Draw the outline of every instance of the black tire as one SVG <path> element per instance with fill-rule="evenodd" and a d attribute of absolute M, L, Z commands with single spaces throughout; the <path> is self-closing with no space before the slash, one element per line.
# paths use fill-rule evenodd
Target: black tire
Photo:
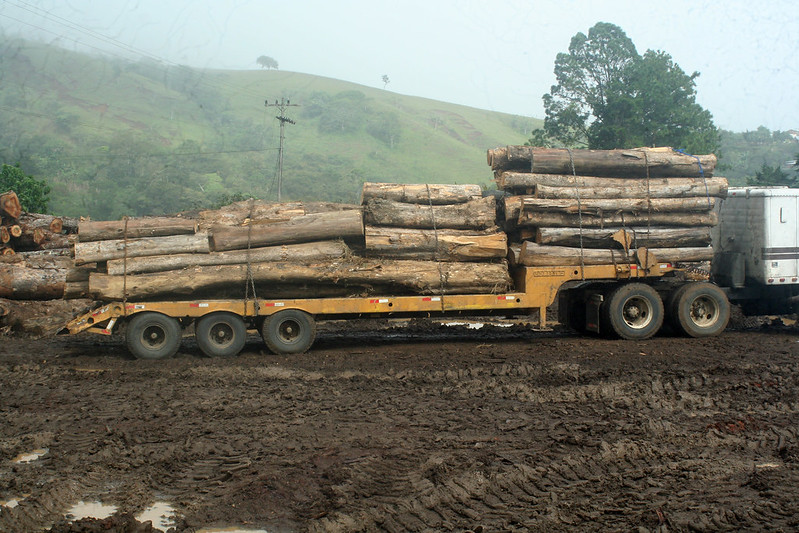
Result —
<path fill-rule="evenodd" d="M 730 316 L 730 304 L 724 292 L 718 286 L 705 282 L 697 282 L 684 285 L 670 295 L 668 311 L 670 323 L 681 334 L 696 338 L 714 336 L 718 335 L 726 329 Z"/>
<path fill-rule="evenodd" d="M 261 326 L 261 336 L 268 347 L 274 354 L 296 354 L 306 352 L 315 340 L 316 330 L 316 325 L 312 316 L 305 312 L 293 309 L 287 309 L 276 313 L 266 318 Z"/>
<path fill-rule="evenodd" d="M 612 333 L 621 338 L 629 340 L 640 340 L 647 339 L 655 335 L 663 324 L 664 314 L 664 306 L 659 294 L 650 286 L 639 283 L 629 283 L 617 287 L 610 292 L 602 306 L 601 312 L 603 329 Z"/>
<path fill-rule="evenodd" d="M 136 358 L 145 359 L 162 359 L 174 356 L 180 346 L 182 338 L 182 330 L 178 320 L 156 312 L 142 312 L 136 314 L 129 320 L 126 331 L 126 344 L 129 350 Z"/>
<path fill-rule="evenodd" d="M 197 320 L 195 330 L 196 341 L 201 351 L 209 357 L 232 357 L 240 353 L 246 342 L 246 327 L 242 318 L 234 313 L 224 312 L 216 312 L 203 316 Z"/>

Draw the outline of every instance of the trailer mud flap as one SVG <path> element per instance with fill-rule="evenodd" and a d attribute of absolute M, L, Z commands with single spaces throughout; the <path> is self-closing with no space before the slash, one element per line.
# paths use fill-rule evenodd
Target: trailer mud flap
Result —
<path fill-rule="evenodd" d="M 604 299 L 603 294 L 592 294 L 586 303 L 586 330 L 596 333 L 600 333 L 600 309 Z"/>

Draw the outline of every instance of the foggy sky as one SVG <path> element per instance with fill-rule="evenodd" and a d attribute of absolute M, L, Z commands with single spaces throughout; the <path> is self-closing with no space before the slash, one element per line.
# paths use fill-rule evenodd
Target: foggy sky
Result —
<path fill-rule="evenodd" d="M 649 48 L 666 51 L 688 73 L 698 70 L 697 101 L 712 112 L 717 126 L 736 131 L 751 130 L 763 125 L 773 130 L 799 129 L 799 10 L 795 1 L 649 1 L 527 0 L 392 0 L 0 0 L 0 27 L 6 35 L 22 35 L 74 49 L 90 51 L 105 50 L 114 55 L 135 58 L 138 52 L 168 62 L 196 67 L 234 69 L 257 69 L 256 58 L 263 54 L 277 59 L 281 71 L 304 72 L 382 88 L 384 74 L 391 78 L 387 90 L 497 111 L 543 118 L 542 96 L 554 82 L 553 67 L 556 53 L 567 51 L 571 37 L 601 21 L 618 24 L 634 42 L 640 54 Z"/>

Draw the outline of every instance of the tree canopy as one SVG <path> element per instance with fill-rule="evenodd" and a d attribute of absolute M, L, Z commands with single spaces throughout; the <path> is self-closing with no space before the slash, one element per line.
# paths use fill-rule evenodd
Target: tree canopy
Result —
<path fill-rule="evenodd" d="M 25 174 L 18 166 L 14 166 L 3 164 L 0 173 L 0 192 L 5 192 L 10 190 L 16 193 L 22 207 L 25 211 L 41 213 L 45 213 L 48 207 L 50 188 L 45 181 L 36 179 L 32 176 Z"/>
<path fill-rule="evenodd" d="M 621 28 L 613 24 L 598 22 L 586 35 L 581 32 L 572 37 L 568 52 L 557 54 L 554 71 L 557 82 L 543 98 L 546 113 L 544 131 L 533 135 L 530 144 L 542 144 L 553 140 L 567 146 L 597 149 L 629 148 L 641 146 L 675 146 L 694 153 L 708 153 L 718 151 L 719 133 L 709 112 L 696 103 L 695 81 L 699 73 L 686 74 L 666 52 L 648 50 L 640 56 L 633 43 Z"/>

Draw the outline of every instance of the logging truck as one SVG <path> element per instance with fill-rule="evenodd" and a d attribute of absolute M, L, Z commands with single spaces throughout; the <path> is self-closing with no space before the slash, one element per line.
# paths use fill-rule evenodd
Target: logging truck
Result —
<path fill-rule="evenodd" d="M 703 282 L 669 283 L 675 266 L 667 263 L 651 262 L 652 256 L 642 249 L 637 263 L 551 267 L 520 267 L 513 270 L 515 291 L 499 294 L 449 294 L 418 296 L 381 296 L 333 298 L 197 300 L 142 302 L 112 302 L 71 321 L 66 328 L 70 334 L 85 331 L 109 335 L 120 321 L 126 322 L 126 343 L 131 353 L 140 358 L 157 359 L 171 356 L 179 349 L 184 328 L 193 323 L 197 345 L 208 356 L 230 356 L 238 354 L 244 346 L 248 330 L 257 329 L 270 350 L 279 354 L 303 353 L 309 349 L 316 336 L 316 320 L 385 317 L 441 317 L 497 315 L 509 317 L 535 314 L 540 328 L 547 328 L 547 309 L 559 298 L 560 320 L 580 331 L 608 333 L 626 339 L 646 339 L 658 332 L 666 317 L 682 333 L 696 337 L 716 335 L 726 327 L 729 314 L 729 304 L 723 292 L 715 285 Z"/>
<path fill-rule="evenodd" d="M 496 294 L 386 295 L 362 297 L 195 299 L 160 301 L 114 301 L 72 320 L 64 330 L 73 334 L 83 331 L 109 335 L 119 323 L 125 323 L 126 345 L 139 358 L 156 359 L 172 356 L 179 348 L 185 327 L 193 325 L 197 344 L 203 353 L 212 356 L 234 356 L 244 347 L 248 330 L 257 330 L 271 351 L 280 354 L 303 353 L 315 342 L 317 320 L 388 317 L 392 318 L 473 316 L 534 317 L 539 328 L 547 328 L 547 308 L 558 302 L 558 321 L 578 331 L 600 333 L 631 340 L 643 340 L 655 335 L 666 321 L 678 333 L 693 337 L 718 336 L 727 326 L 731 302 L 742 305 L 745 313 L 783 312 L 794 309 L 799 291 L 799 191 L 782 188 L 732 188 L 718 213 L 720 222 L 712 235 L 716 250 L 711 273 L 713 281 L 680 281 L 674 264 L 659 261 L 651 251 L 641 248 L 628 255 L 634 259 L 595 265 L 529 266 L 519 265 L 511 267 L 513 290 Z"/>

